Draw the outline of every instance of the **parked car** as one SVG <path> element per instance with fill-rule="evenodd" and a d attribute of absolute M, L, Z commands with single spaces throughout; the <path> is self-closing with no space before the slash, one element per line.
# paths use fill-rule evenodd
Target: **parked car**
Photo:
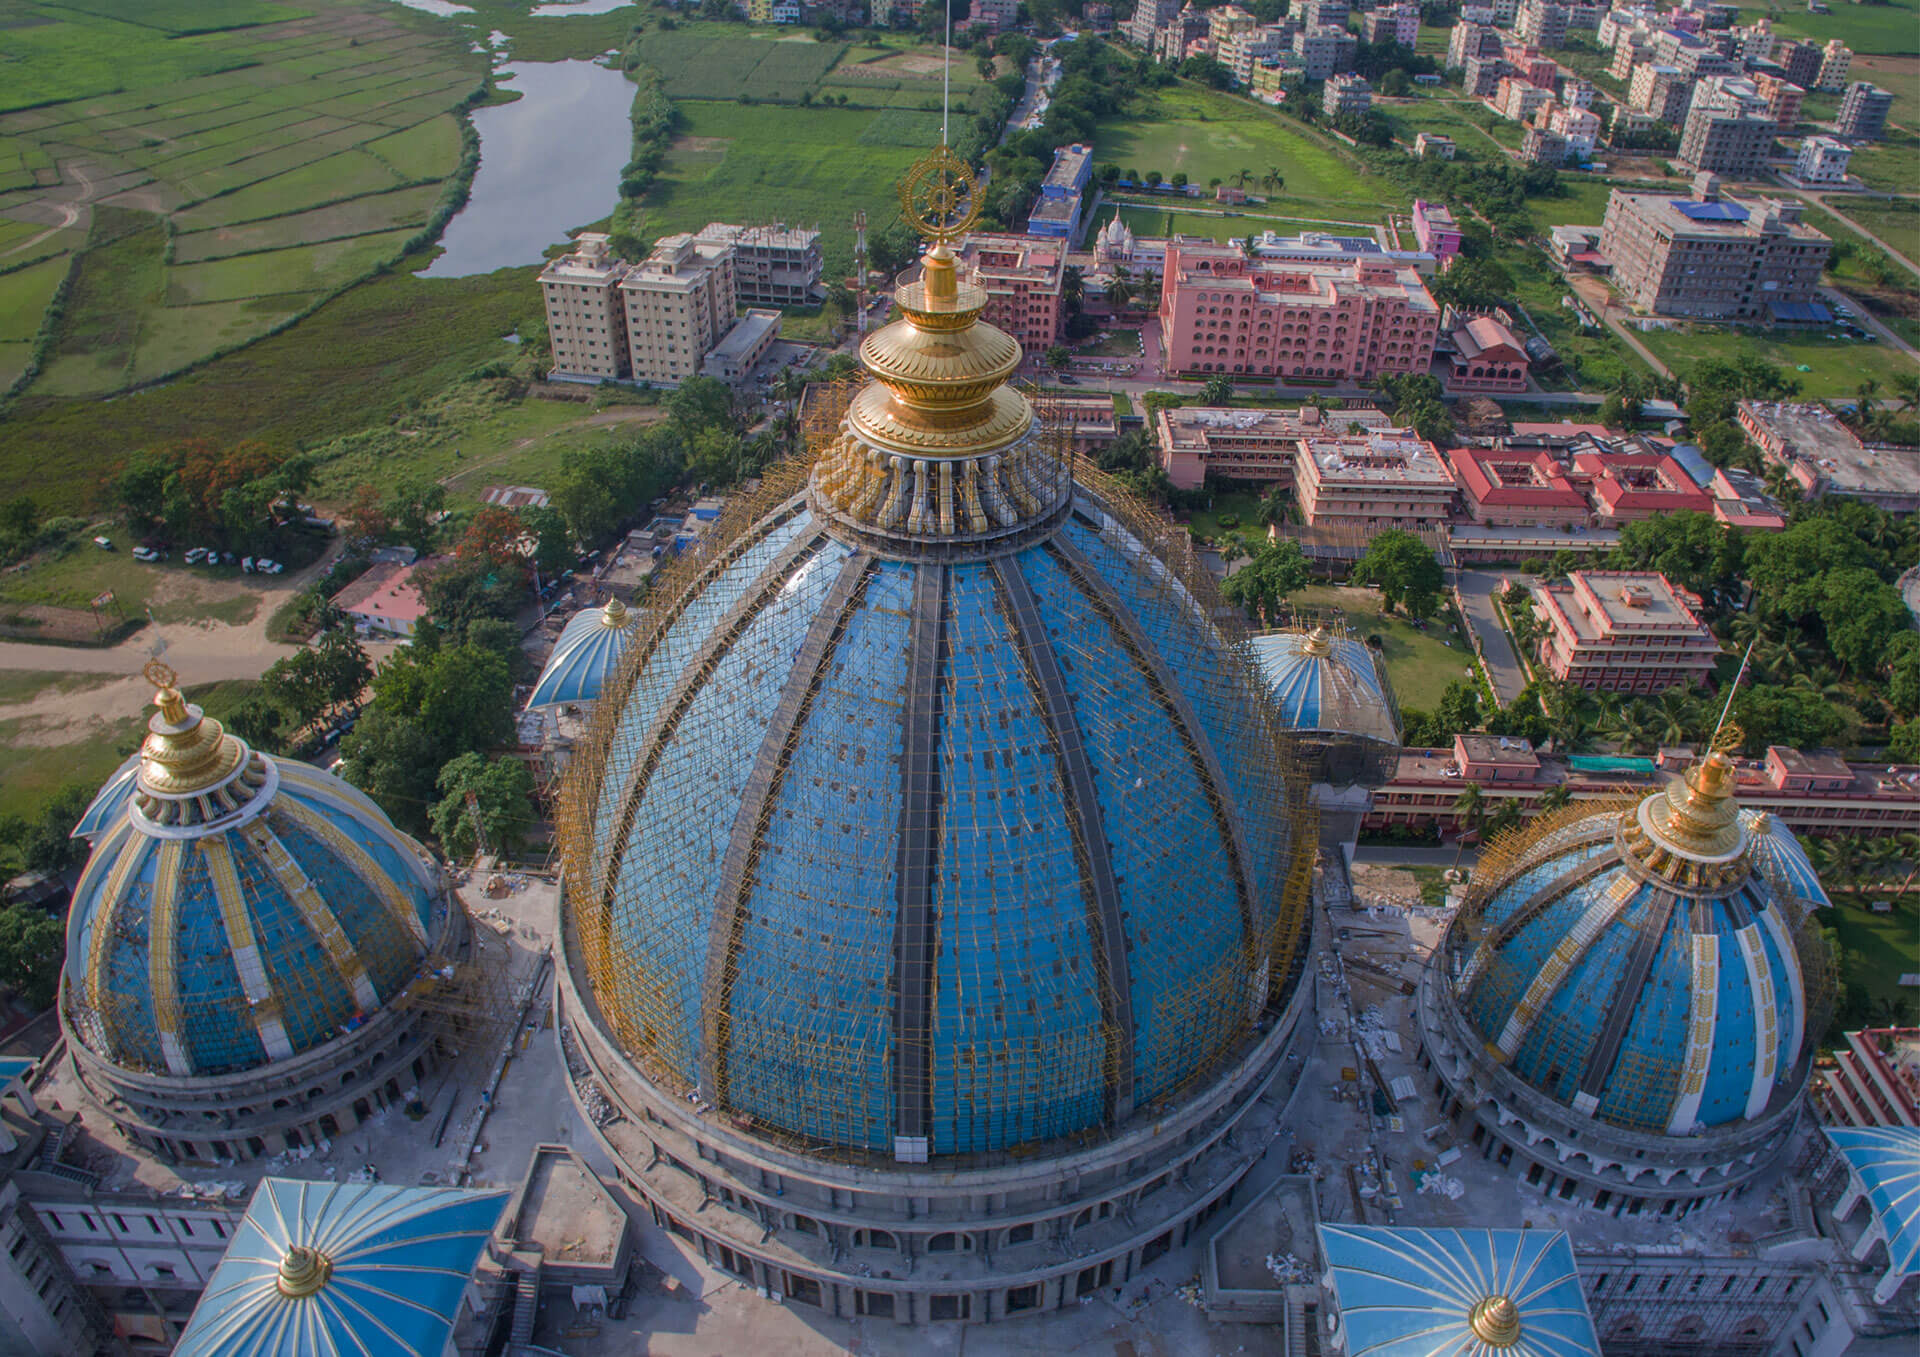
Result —
<path fill-rule="evenodd" d="M 113 551 L 115 548 L 111 539 L 104 536 L 96 536 L 93 540 L 94 545 L 100 549 L 107 551 Z"/>
<path fill-rule="evenodd" d="M 243 557 L 240 563 L 242 569 L 244 573 L 254 573 L 255 567 L 255 558 L 251 556 Z"/>
<path fill-rule="evenodd" d="M 157 563 L 166 559 L 166 552 L 144 547 L 138 547 L 133 550 L 132 555 L 135 560 L 151 563 Z"/>
<path fill-rule="evenodd" d="M 213 554 L 207 548 L 189 548 L 183 555 L 183 560 L 190 564 L 198 564 Z"/>
<path fill-rule="evenodd" d="M 254 564 L 255 573 L 264 573 L 276 576 L 284 571 L 284 564 L 275 561 L 257 557 Z"/>

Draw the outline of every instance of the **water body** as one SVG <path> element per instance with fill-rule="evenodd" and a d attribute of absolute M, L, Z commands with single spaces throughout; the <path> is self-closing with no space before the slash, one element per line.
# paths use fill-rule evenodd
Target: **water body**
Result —
<path fill-rule="evenodd" d="M 445 251 L 421 276 L 458 277 L 540 262 L 545 248 L 563 239 L 568 230 L 607 216 L 617 204 L 620 173 L 630 155 L 630 110 L 634 87 L 623 74 L 584 60 L 552 63 L 509 63 L 499 73 L 522 97 L 513 103 L 475 109 L 472 114 L 482 155 L 468 204 L 451 219 L 441 241 Z"/>
<path fill-rule="evenodd" d="M 469 5 L 454 3 L 449 0 L 395 0 L 395 2 L 405 7 L 442 17 L 450 17 L 460 14 L 470 14 L 475 12 Z"/>
<path fill-rule="evenodd" d="M 555 2 L 538 5 L 529 12 L 536 17 L 579 15 L 597 15 L 628 7 L 635 0 L 555 0 Z"/>

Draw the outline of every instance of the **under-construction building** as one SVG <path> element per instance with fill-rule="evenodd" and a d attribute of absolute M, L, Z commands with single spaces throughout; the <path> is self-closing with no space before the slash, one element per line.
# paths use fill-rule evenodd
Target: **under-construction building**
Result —
<path fill-rule="evenodd" d="M 94 845 L 71 906 L 59 1015 L 78 1077 L 128 1138 L 165 1160 L 234 1161 L 317 1144 L 393 1105 L 438 1062 L 445 1023 L 458 1017 L 473 944 L 464 911 L 434 862 L 359 791 L 308 764 L 263 756 L 185 700 L 165 674 L 143 747 L 104 787 L 75 831 Z"/>
<path fill-rule="evenodd" d="M 1495 842 L 1482 857 L 1465 901 L 1421 979 L 1417 1011 L 1421 1056 L 1453 1124 L 1474 1149 L 1553 1195 L 1619 1216 L 1677 1218 L 1742 1190 L 1772 1168 L 1802 1118 L 1803 1095 L 1831 1005 L 1831 958 L 1809 915 L 1824 896 L 1797 840 L 1772 817 L 1737 807 L 1731 761 L 1715 752 L 1666 790 L 1610 808 L 1575 807 Z"/>
<path fill-rule="evenodd" d="M 1301 773 L 1264 701 L 1248 647 L 1177 533 L 1108 482 L 1086 479 L 1028 396 L 1008 385 L 1021 346 L 979 317 L 988 299 L 938 243 L 896 295 L 904 317 L 862 343 L 868 384 L 810 404 L 819 433 L 809 465 L 777 469 L 668 572 L 621 673 L 607 685 L 562 797 L 565 876 L 557 995 L 572 1090 L 585 1118 L 659 1225 L 695 1241 L 711 1263 L 777 1295 L 840 1315 L 982 1322 L 1057 1308 L 1130 1279 L 1215 1213 L 1265 1146 L 1233 1132 L 1313 1032 L 1312 985 L 1302 984 L 1316 835 Z"/>

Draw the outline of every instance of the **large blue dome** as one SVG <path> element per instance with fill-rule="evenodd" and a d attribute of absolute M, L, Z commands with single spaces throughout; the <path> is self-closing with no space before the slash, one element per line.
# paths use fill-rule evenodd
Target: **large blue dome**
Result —
<path fill-rule="evenodd" d="M 901 1152 L 900 1136 L 935 1154 L 997 1150 L 1116 1122 L 1202 1077 L 1242 1041 L 1265 1004 L 1287 863 L 1289 801 L 1245 656 L 1183 579 L 1082 486 L 1039 542 L 982 559 L 901 559 L 848 540 L 817 502 L 798 494 L 718 548 L 681 598 L 664 606 L 631 667 L 603 698 L 601 769 L 580 791 L 576 814 L 591 821 L 568 887 L 599 1005 L 610 1026 L 652 1076 L 719 1104 L 741 1121 L 833 1146 Z"/>
<path fill-rule="evenodd" d="M 1462 964 L 1454 989 L 1461 1011 L 1489 1049 L 1515 1076 L 1562 1103 L 1628 1129 L 1676 1134 L 1758 1119 L 1800 1095 L 1824 1024 L 1827 957 L 1805 914 L 1824 897 L 1801 849 L 1777 822 L 1734 805 L 1731 766 L 1717 753 L 1669 788 L 1627 809 L 1573 816 L 1505 860 L 1497 847 L 1479 870 L 1490 879 L 1462 913 L 1456 957 Z"/>
<path fill-rule="evenodd" d="M 95 845 L 71 904 L 63 995 L 71 1033 L 96 1056 L 123 1069 L 179 1077 L 231 1073 L 306 1052 L 359 1024 L 415 978 L 439 923 L 432 869 L 378 808 L 349 785 L 307 765 L 255 753 L 168 687 L 138 759 L 111 780 L 81 825 Z"/>

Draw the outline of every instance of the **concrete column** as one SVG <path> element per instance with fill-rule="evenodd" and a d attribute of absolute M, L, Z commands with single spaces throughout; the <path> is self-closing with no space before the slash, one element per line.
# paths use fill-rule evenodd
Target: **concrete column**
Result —
<path fill-rule="evenodd" d="M 1862 1234 L 1851 1251 L 1851 1255 L 1855 1261 L 1864 1261 L 1871 1252 L 1874 1246 L 1884 1242 L 1886 1237 L 1883 1222 L 1876 1218 L 1869 1229 Z"/>

